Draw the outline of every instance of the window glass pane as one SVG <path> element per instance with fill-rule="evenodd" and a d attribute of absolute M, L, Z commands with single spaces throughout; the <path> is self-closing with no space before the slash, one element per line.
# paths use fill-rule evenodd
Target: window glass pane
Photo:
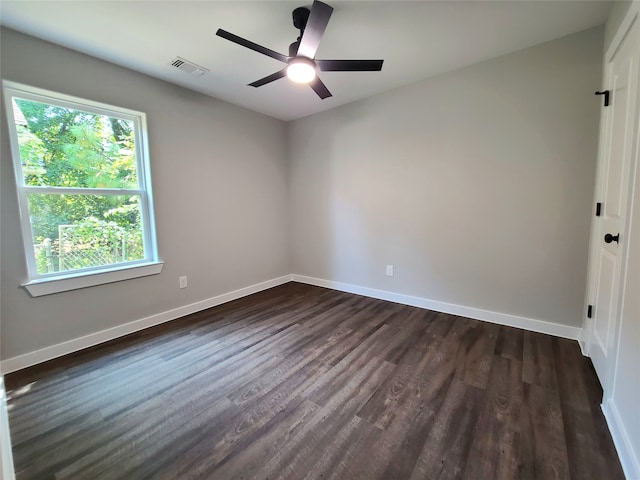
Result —
<path fill-rule="evenodd" d="M 38 275 L 114 264 L 144 259 L 140 201 L 139 195 L 89 195 L 39 194 L 29 193 L 28 198 L 29 212 L 32 228 L 36 267 Z"/>
<path fill-rule="evenodd" d="M 13 98 L 13 109 L 18 139 L 20 158 L 25 184 L 32 186 L 54 186 L 84 188 L 138 188 L 134 141 L 134 121 L 17 98 Z"/>

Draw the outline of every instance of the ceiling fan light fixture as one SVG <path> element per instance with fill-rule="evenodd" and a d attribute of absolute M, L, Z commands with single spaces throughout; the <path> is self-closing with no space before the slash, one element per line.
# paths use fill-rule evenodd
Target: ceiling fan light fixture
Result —
<path fill-rule="evenodd" d="M 294 25 L 300 32 L 300 36 L 289 47 L 289 55 L 287 56 L 221 29 L 217 30 L 216 35 L 244 47 L 287 64 L 285 68 L 281 69 L 247 85 L 253 87 L 261 87 L 286 76 L 293 82 L 304 84 L 308 84 L 321 100 L 331 97 L 331 93 L 319 76 L 319 72 L 337 72 L 378 71 L 382 69 L 383 60 L 333 60 L 321 59 L 315 60 L 317 50 L 333 11 L 332 7 L 319 0 L 313 0 L 312 8 L 300 7 L 293 11 L 293 19 Z"/>
<path fill-rule="evenodd" d="M 313 81 L 316 77 L 316 68 L 313 62 L 303 57 L 299 57 L 293 59 L 289 64 L 286 70 L 287 77 L 292 81 L 298 83 L 305 83 L 307 84 Z"/>

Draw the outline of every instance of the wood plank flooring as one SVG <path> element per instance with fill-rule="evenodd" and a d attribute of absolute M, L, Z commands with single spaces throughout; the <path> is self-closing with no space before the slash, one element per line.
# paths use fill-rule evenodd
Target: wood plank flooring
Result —
<path fill-rule="evenodd" d="M 584 480 L 623 479 L 623 475 L 599 405 L 602 393 L 590 361 L 582 356 L 576 342 L 297 283 L 290 283 L 7 376 L 6 380 L 15 466 L 18 479 L 297 479 L 563 479 Z"/>

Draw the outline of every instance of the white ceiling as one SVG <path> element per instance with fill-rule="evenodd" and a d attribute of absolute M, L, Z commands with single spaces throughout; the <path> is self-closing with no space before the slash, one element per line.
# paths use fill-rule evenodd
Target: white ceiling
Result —
<path fill-rule="evenodd" d="M 221 28 L 287 55 L 289 45 L 299 34 L 292 24 L 291 13 L 295 7 L 311 4 L 310 0 L 286 1 L 22 1 L 2 0 L 0 4 L 0 23 L 8 27 L 283 120 L 293 120 L 484 60 L 548 41 L 605 23 L 611 4 L 607 1 L 506 1 L 357 1 L 325 0 L 334 10 L 316 58 L 343 59 L 384 59 L 383 72 L 325 72 L 320 76 L 334 95 L 321 101 L 310 88 L 282 79 L 257 89 L 245 85 L 282 68 L 282 63 L 215 36 L 216 29 Z M 211 70 L 203 77 L 195 77 L 168 65 L 175 56 L 180 56 Z"/>

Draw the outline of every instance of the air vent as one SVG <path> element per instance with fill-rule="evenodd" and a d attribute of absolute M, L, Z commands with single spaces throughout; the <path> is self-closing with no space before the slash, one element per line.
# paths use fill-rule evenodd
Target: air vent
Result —
<path fill-rule="evenodd" d="M 171 61 L 170 65 L 176 68 L 184 71 L 194 76 L 200 77 L 209 71 L 209 70 L 185 59 L 180 57 L 176 57 Z"/>

